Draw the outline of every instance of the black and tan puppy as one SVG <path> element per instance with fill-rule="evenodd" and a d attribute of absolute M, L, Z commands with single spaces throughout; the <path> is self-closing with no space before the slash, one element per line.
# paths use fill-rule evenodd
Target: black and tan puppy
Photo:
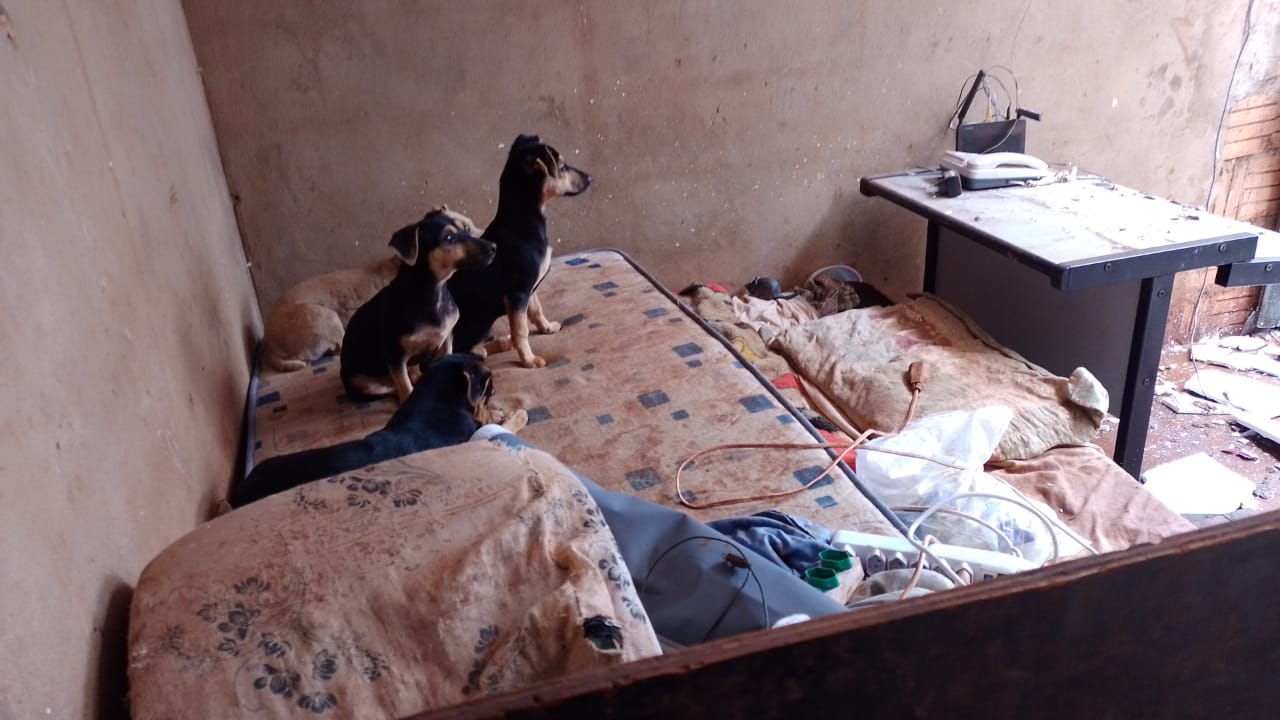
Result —
<path fill-rule="evenodd" d="M 479 357 L 471 354 L 453 354 L 436 359 L 426 368 L 422 379 L 384 427 L 362 439 L 270 458 L 259 464 L 234 488 L 228 500 L 231 507 L 238 507 L 306 483 L 422 451 L 461 443 L 469 439 L 481 425 L 497 421 L 496 414 L 487 406 L 493 390 L 490 372 Z M 509 431 L 519 431 L 528 420 L 523 410 L 502 421 Z"/>
<path fill-rule="evenodd" d="M 452 351 L 451 332 L 460 315 L 446 283 L 459 268 L 486 265 L 494 258 L 495 247 L 492 242 L 474 236 L 467 228 L 463 227 L 443 208 L 430 212 L 419 222 L 401 229 L 392 235 L 390 245 L 401 258 L 401 265 L 391 282 L 354 313 L 346 329 L 341 350 L 341 379 L 349 395 L 358 400 L 395 393 L 403 404 L 414 387 L 409 374 L 409 365 Z"/>
<path fill-rule="evenodd" d="M 530 321 L 542 333 L 555 333 L 561 325 L 547 319 L 535 294 L 536 288 L 548 271 L 552 254 L 546 231 L 545 205 L 554 197 L 578 195 L 588 188 L 592 179 L 582 171 L 566 164 L 558 152 L 535 136 L 519 135 L 513 143 L 500 178 L 498 208 L 482 237 L 495 243 L 497 250 L 492 264 L 460 269 L 448 283 L 461 316 L 454 330 L 454 346 L 461 350 L 473 350 L 488 337 L 495 320 L 505 314 L 509 321 L 512 343 L 522 365 L 529 368 L 545 366 L 545 360 L 533 353 L 528 340 Z"/>

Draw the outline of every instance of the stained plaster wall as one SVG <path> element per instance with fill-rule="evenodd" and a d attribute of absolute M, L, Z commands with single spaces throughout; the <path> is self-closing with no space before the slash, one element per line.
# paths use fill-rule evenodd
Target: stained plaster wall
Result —
<path fill-rule="evenodd" d="M 182 9 L 173 0 L 3 1 L 10 36 L 0 29 L 0 345 L 0 607 L 0 719 L 125 717 L 125 637 L 131 589 L 146 561 L 207 517 L 209 506 L 231 477 L 248 374 L 248 348 L 260 322 Z"/>
<path fill-rule="evenodd" d="M 231 187 L 238 198 L 245 243 L 264 308 L 286 287 L 308 275 L 381 257 L 390 233 L 438 202 L 462 209 L 483 225 L 492 215 L 505 147 L 519 132 L 538 132 L 597 179 L 588 194 L 552 206 L 550 226 L 558 251 L 606 245 L 627 249 L 670 287 L 701 279 L 733 284 L 767 273 L 792 283 L 824 263 L 851 263 L 894 297 L 919 288 L 924 224 L 883 202 L 858 196 L 858 177 L 936 162 L 937 151 L 951 144 L 946 122 L 963 79 L 979 67 L 1006 63 L 1018 73 L 1023 104 L 1044 112 L 1044 122 L 1030 128 L 1029 150 L 1186 203 L 1204 204 L 1211 174 L 1216 129 L 1240 43 L 1246 2 L 1164 2 L 965 0 L 946 2 L 613 2 L 495 2 L 411 4 L 374 0 L 360 3 L 185 3 Z"/>

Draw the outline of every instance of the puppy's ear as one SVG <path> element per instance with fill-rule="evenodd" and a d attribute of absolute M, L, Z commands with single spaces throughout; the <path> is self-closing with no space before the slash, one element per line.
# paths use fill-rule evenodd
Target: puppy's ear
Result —
<path fill-rule="evenodd" d="M 539 136 L 535 135 L 531 135 L 519 134 L 511 146 L 513 150 L 519 147 L 529 144 L 535 144 L 541 142 Z"/>
<path fill-rule="evenodd" d="M 531 154 L 525 158 L 524 164 L 526 172 L 531 175 L 540 175 L 548 177 L 552 175 L 552 171 L 546 163 L 545 159 L 538 154 Z"/>
<path fill-rule="evenodd" d="M 559 163 L 554 152 L 549 146 L 543 145 L 541 149 L 541 158 L 544 162 L 544 166 L 547 170 L 547 175 L 554 177 L 559 175 L 558 171 Z"/>
<path fill-rule="evenodd" d="M 481 364 L 477 363 L 473 365 L 469 364 L 463 368 L 463 376 L 468 402 L 473 408 L 476 415 L 480 414 L 492 392 L 491 373 Z"/>
<path fill-rule="evenodd" d="M 419 253 L 419 224 L 414 224 L 401 229 L 394 233 L 389 244 L 404 263 L 411 266 L 415 264 Z"/>

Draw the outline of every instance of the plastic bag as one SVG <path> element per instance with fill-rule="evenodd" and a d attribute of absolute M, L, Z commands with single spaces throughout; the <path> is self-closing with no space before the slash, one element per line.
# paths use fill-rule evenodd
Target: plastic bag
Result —
<path fill-rule="evenodd" d="M 856 471 L 861 482 L 892 508 L 913 508 L 917 513 L 958 493 L 977 492 L 993 494 L 1033 505 L 1050 520 L 1057 520 L 1054 511 L 1041 503 L 1029 500 L 983 470 L 1012 419 L 1012 409 L 996 405 L 970 412 L 960 411 L 937 414 L 916 420 L 895 437 L 878 438 L 856 452 Z M 931 534 L 943 543 L 1008 552 L 1010 543 L 1027 559 L 1040 564 L 1053 558 L 1055 537 L 1060 557 L 1082 550 L 1080 544 L 1059 528 L 1052 530 L 1034 513 L 1014 503 L 992 498 L 959 498 L 941 507 L 976 517 L 998 530 L 1003 536 L 973 520 L 948 512 L 933 513 L 920 527 L 916 540 Z M 880 448 L 916 454 L 966 468 L 961 470 L 924 459 L 872 451 L 867 448 Z"/>

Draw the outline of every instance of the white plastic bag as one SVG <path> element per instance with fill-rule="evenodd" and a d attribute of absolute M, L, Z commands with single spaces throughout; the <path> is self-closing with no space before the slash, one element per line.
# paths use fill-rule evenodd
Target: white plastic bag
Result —
<path fill-rule="evenodd" d="M 1010 408 L 995 405 L 970 412 L 960 411 L 937 414 L 916 420 L 896 436 L 875 439 L 856 452 L 856 473 L 859 479 L 886 504 L 894 508 L 912 507 L 926 508 L 960 493 L 976 492 L 993 494 L 1033 505 L 1050 520 L 1057 516 L 1050 508 L 1026 498 L 983 470 L 1013 417 Z M 1072 554 L 1082 547 L 1061 529 L 1050 530 L 1034 513 L 1014 503 L 992 498 L 960 498 L 941 507 L 977 517 L 1002 532 L 1008 542 L 984 525 L 951 513 L 935 513 L 922 525 L 916 540 L 930 533 L 943 543 L 1008 552 L 1010 543 L 1027 559 L 1040 564 L 1054 557 L 1055 534 L 1060 555 Z M 873 451 L 867 448 L 879 448 L 915 454 L 966 468 L 958 469 L 927 460 Z"/>

